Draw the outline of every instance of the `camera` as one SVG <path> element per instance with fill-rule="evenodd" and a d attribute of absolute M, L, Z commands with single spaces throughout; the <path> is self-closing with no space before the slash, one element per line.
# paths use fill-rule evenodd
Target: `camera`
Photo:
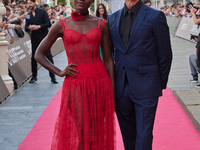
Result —
<path fill-rule="evenodd" d="M 189 34 L 191 35 L 190 40 L 195 40 L 196 37 L 198 40 L 198 36 L 197 35 Z"/>
<path fill-rule="evenodd" d="M 19 11 L 16 11 L 15 13 L 15 17 L 19 17 Z"/>
<path fill-rule="evenodd" d="M 2 16 L 2 21 L 6 21 L 7 24 L 7 18 L 9 18 L 5 15 Z"/>
<path fill-rule="evenodd" d="M 189 14 L 190 12 L 189 7 L 190 5 L 196 9 L 197 9 L 198 11 L 199 7 L 194 6 L 192 2 L 190 1 L 189 0 L 186 4 L 186 10 Z"/>

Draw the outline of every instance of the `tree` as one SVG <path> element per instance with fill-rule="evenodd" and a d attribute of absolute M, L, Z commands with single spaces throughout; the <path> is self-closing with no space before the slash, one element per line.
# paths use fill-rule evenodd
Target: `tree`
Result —
<path fill-rule="evenodd" d="M 96 10 L 94 10 L 94 3 L 92 3 L 90 7 L 93 11 L 94 12 L 96 12 Z M 97 3 L 97 7 L 99 3 L 99 2 L 98 0 Z"/>
<path fill-rule="evenodd" d="M 75 8 L 73 1 L 74 0 L 70 0 L 70 6 L 73 8 Z"/>

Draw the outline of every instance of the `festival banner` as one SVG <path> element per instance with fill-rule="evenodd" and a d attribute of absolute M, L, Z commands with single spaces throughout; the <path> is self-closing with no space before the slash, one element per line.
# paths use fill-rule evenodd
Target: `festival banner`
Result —
<path fill-rule="evenodd" d="M 19 38 L 15 32 L 15 40 L 13 44 L 9 44 L 8 47 L 8 51 L 9 59 L 8 64 L 9 70 L 14 81 L 18 88 L 24 82 L 32 75 L 31 68 L 31 58 L 32 54 L 31 45 L 31 40 L 29 34 L 24 31 L 24 36 L 23 38 Z M 58 38 L 56 42 L 53 45 L 51 49 L 52 54 L 53 56 L 62 51 L 63 49 L 64 51 L 64 46 L 61 38 Z M 10 41 L 10 37 L 8 34 L 6 37 L 7 42 L 8 41 Z M 40 66 L 41 65 L 38 65 L 38 69 Z"/>
<path fill-rule="evenodd" d="M 183 17 L 179 25 L 175 35 L 182 38 L 189 40 L 190 40 L 191 34 L 196 35 L 198 35 L 200 32 L 200 28 L 199 30 L 198 25 L 195 24 L 192 18 Z"/>

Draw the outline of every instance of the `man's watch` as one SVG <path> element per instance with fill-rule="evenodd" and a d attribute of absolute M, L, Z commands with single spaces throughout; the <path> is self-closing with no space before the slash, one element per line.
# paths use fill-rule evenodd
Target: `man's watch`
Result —
<path fill-rule="evenodd" d="M 41 28 L 41 25 L 38 25 L 39 29 Z"/>

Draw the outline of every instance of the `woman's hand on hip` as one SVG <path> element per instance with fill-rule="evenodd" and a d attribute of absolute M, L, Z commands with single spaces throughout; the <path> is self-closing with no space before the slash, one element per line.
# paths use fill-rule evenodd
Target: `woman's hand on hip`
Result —
<path fill-rule="evenodd" d="M 58 74 L 60 77 L 69 76 L 76 77 L 77 76 L 74 72 L 78 73 L 78 70 L 74 69 L 73 66 L 76 67 L 77 67 L 77 65 L 72 63 L 70 64 L 63 70 Z"/>

